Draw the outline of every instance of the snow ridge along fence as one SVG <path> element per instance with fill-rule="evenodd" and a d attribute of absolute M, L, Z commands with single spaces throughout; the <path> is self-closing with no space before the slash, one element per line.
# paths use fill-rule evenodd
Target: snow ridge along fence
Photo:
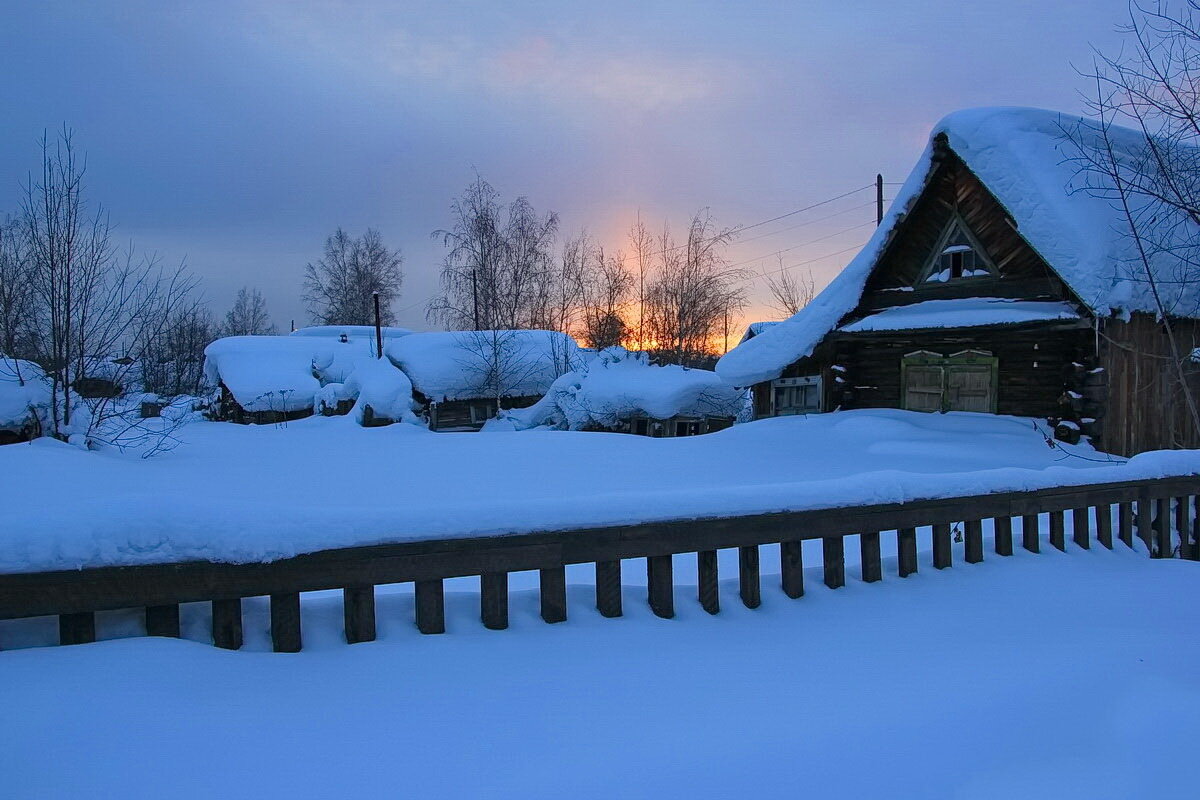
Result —
<path fill-rule="evenodd" d="M 270 595 L 271 638 L 276 652 L 301 650 L 300 592 L 343 588 L 346 641 L 353 643 L 375 639 L 375 585 L 415 582 L 416 627 L 424 634 L 444 633 L 443 580 L 456 577 L 480 576 L 481 622 L 490 629 L 508 626 L 508 573 L 540 570 L 541 617 L 549 624 L 566 620 L 566 564 L 595 563 L 596 609 L 607 618 L 622 615 L 622 559 L 646 558 L 649 608 L 661 618 L 674 616 L 673 559 L 674 554 L 697 553 L 699 602 L 710 614 L 719 611 L 717 549 L 739 549 L 739 596 L 748 608 L 760 605 L 759 546 L 780 544 L 782 593 L 793 599 L 804 595 L 801 541 L 822 539 L 825 586 L 836 589 L 846 583 L 844 552 L 847 537 L 859 538 L 862 581 L 882 580 L 881 532 L 896 532 L 899 577 L 917 572 L 917 529 L 930 528 L 934 568 L 943 569 L 953 565 L 952 527 L 962 524 L 963 560 L 974 564 L 984 559 L 983 520 L 993 520 L 995 554 L 1005 557 L 1013 553 L 1014 519 L 1019 523 L 1023 548 L 1037 553 L 1041 545 L 1040 518 L 1048 514 L 1048 544 L 1065 552 L 1068 526 L 1075 546 L 1089 548 L 1093 540 L 1111 550 L 1115 540 L 1131 548 L 1138 537 L 1152 557 L 1200 558 L 1200 531 L 1196 531 L 1200 477 L 1190 476 L 863 506 L 460 539 L 443 539 L 325 550 L 271 563 L 237 564 L 197 562 L 0 575 L 0 619 L 58 614 L 61 644 L 85 643 L 95 640 L 95 611 L 144 607 L 148 635 L 179 636 L 179 603 L 212 602 L 212 637 L 216 646 L 235 650 L 242 645 L 242 598 Z"/>

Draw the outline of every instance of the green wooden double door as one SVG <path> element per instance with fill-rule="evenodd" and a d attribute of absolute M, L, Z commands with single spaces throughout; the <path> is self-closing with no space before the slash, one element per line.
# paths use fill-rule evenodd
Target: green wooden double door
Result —
<path fill-rule="evenodd" d="M 902 408 L 909 410 L 927 412 L 964 411 L 996 413 L 998 360 L 988 352 L 969 350 L 947 356 L 927 351 L 919 351 L 903 356 L 901 367 Z"/>

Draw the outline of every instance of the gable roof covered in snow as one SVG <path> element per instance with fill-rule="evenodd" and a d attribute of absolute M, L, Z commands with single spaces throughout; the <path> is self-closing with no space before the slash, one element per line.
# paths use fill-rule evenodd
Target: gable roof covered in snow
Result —
<path fill-rule="evenodd" d="M 558 376 L 580 362 L 579 347 L 572 338 L 563 333 L 541 330 L 511 330 L 507 331 L 464 331 L 415 333 L 385 342 L 385 354 L 409 376 L 415 390 L 433 402 L 487 398 L 499 395 L 505 397 L 541 397 Z"/>
<path fill-rule="evenodd" d="M 997 200 L 1024 241 L 1063 282 L 1085 310 L 1098 317 L 1157 311 L 1148 282 L 1139 276 L 1140 265 L 1123 213 L 1111 198 L 1113 186 L 1095 173 L 1080 175 L 1079 148 L 1100 148 L 1100 130 L 1095 122 L 1055 112 L 1028 108 L 981 108 L 952 113 L 937 124 L 924 151 L 873 236 L 844 270 L 807 306 L 791 318 L 743 342 L 718 361 L 717 372 L 733 385 L 748 386 L 777 377 L 786 366 L 804 357 L 857 306 L 872 273 L 935 172 L 941 152 L 951 151 Z M 1200 286 L 1178 280 L 1179 260 L 1169 253 L 1158 253 L 1151 264 L 1168 310 L 1182 316 L 1200 316 Z M 1133 162 L 1146 147 L 1142 133 L 1112 126 L 1108 132 L 1119 160 Z"/>
<path fill-rule="evenodd" d="M 205 375 L 212 385 L 223 384 L 242 408 L 250 412 L 266 411 L 291 412 L 312 407 L 321 386 L 314 369 L 314 357 L 329 361 L 333 361 L 332 342 L 302 337 L 264 335 L 226 337 L 210 343 L 205 350 Z"/>

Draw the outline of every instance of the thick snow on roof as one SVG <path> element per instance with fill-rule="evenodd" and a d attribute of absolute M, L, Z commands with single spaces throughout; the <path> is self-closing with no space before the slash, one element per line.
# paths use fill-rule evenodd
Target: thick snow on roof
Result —
<path fill-rule="evenodd" d="M 1099 144 L 1095 123 L 1074 116 L 1038 109 L 1004 107 L 962 110 L 945 117 L 933 130 L 930 142 L 894 200 L 883 221 L 858 255 L 810 304 L 793 317 L 738 346 L 719 361 L 716 372 L 734 385 L 745 386 L 777 377 L 787 365 L 810 354 L 822 337 L 836 326 L 840 318 L 855 307 L 886 240 L 919 195 L 932 166 L 933 138 L 944 132 L 950 146 L 1005 207 L 1025 239 L 1097 315 L 1155 310 L 1147 282 L 1137 279 L 1136 256 L 1121 210 L 1111 200 L 1097 195 L 1105 190 L 1104 181 L 1079 175 L 1078 148 L 1067 134 L 1087 147 Z M 1177 264 L 1168 254 L 1160 254 L 1154 268 L 1168 291 L 1167 305 L 1182 314 L 1194 315 L 1200 305 L 1200 287 L 1173 279 Z M 1120 158 L 1131 161 L 1145 144 L 1140 133 L 1114 126 L 1109 133 Z"/>
<path fill-rule="evenodd" d="M 780 321 L 760 321 L 750 323 L 739 342 L 739 344 L 748 340 L 760 334 L 767 329 L 780 324 Z"/>
<path fill-rule="evenodd" d="M 414 402 L 412 384 L 405 374 L 387 358 L 359 357 L 356 361 L 355 366 L 343 387 L 344 397 L 358 397 L 351 414 L 357 422 L 362 422 L 365 407 L 369 405 L 376 417 L 385 417 L 394 421 L 401 421 L 419 424 L 413 412 Z"/>
<path fill-rule="evenodd" d="M 385 353 L 407 374 L 415 389 L 434 402 L 491 397 L 498 392 L 505 397 L 543 396 L 560 374 L 579 363 L 579 347 L 572 338 L 562 333 L 540 330 L 516 330 L 512 331 L 467 331 L 415 333 L 385 342 Z"/>
<path fill-rule="evenodd" d="M 508 416 L 521 428 L 548 425 L 571 430 L 614 427 L 620 422 L 639 415 L 660 419 L 682 416 L 738 417 L 746 404 L 745 392 L 732 388 L 711 371 L 671 365 L 651 365 L 645 353 L 632 353 L 619 346 L 604 350 L 585 365 L 558 378 L 542 400 L 532 407 L 511 412 Z"/>
<path fill-rule="evenodd" d="M 1063 302 L 1025 301 L 1002 298 L 955 298 L 957 299 L 930 300 L 904 306 L 893 307 L 840 327 L 842 332 L 856 332 L 969 327 L 1079 319 L 1079 314 L 1068 304 Z"/>
<path fill-rule="evenodd" d="M 336 339 L 344 334 L 349 338 L 368 338 L 374 341 L 375 335 L 375 326 L 359 325 L 319 325 L 301 328 L 291 332 L 291 336 L 312 337 L 328 337 Z M 385 339 L 389 339 L 407 335 L 413 332 L 406 328 L 384 326 L 381 333 Z"/>
<path fill-rule="evenodd" d="M 50 385 L 43 371 L 37 364 L 28 361 L 0 356 L 0 429 L 21 429 L 30 419 L 31 415 L 41 408 L 48 406 L 50 402 Z"/>
<path fill-rule="evenodd" d="M 205 349 L 205 373 L 211 384 L 223 383 L 246 411 L 282 411 L 289 412 L 311 407 L 321 384 L 314 372 L 314 357 L 318 355 L 323 362 L 333 363 L 332 342 L 289 336 L 235 336 L 216 340 Z"/>

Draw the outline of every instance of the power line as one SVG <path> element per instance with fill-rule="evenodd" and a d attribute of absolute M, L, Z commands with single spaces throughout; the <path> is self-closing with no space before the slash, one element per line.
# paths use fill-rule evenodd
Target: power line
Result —
<path fill-rule="evenodd" d="M 865 246 L 866 242 L 861 243 L 832 253 L 790 265 L 784 269 L 790 269 L 818 262 L 839 255 L 858 250 Z M 752 276 L 754 280 L 761 278 L 765 279 L 767 276 L 763 274 Z"/>
<path fill-rule="evenodd" d="M 869 220 L 869 221 L 845 228 L 827 235 L 772 252 L 765 255 L 738 262 L 729 266 L 730 269 L 740 266 L 758 261 L 803 247 L 833 238 L 839 235 L 871 225 L 872 226 L 876 225 L 876 220 Z"/>
<path fill-rule="evenodd" d="M 754 241 L 770 236 L 808 226 L 835 218 L 857 210 L 876 205 L 876 200 L 872 200 L 865 203 L 848 208 L 825 216 L 802 222 L 772 231 L 747 239 L 739 240 L 738 244 L 742 244 Z M 889 203 L 889 198 L 884 200 Z"/>

